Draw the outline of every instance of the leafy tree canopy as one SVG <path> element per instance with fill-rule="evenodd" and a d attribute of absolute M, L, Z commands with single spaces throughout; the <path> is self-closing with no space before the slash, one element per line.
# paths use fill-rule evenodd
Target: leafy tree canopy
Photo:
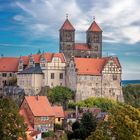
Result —
<path fill-rule="evenodd" d="M 1 99 L 0 100 L 0 138 L 3 140 L 14 140 L 19 138 L 20 137 L 24 139 L 26 139 L 26 135 L 25 132 L 27 127 L 26 126 L 24 123 L 24 120 L 22 116 L 20 116 L 18 108 L 16 104 L 12 99 L 8 98 L 3 98 Z"/>
<path fill-rule="evenodd" d="M 78 139 L 85 140 L 85 138 L 87 138 L 93 130 L 94 131 L 95 131 L 97 124 L 96 118 L 94 117 L 93 117 L 92 113 L 86 112 L 88 113 L 84 113 L 82 118 L 81 121 L 82 122 L 76 121 L 76 122 L 72 124 L 72 130 L 74 131 L 68 134 L 68 138 L 70 139 L 74 138 L 72 139 Z"/>
<path fill-rule="evenodd" d="M 48 91 L 47 96 L 52 104 L 57 103 L 61 103 L 59 104 L 63 105 L 64 108 L 66 108 L 66 106 L 68 102 L 68 101 L 72 99 L 74 94 L 73 93 L 69 88 L 61 86 L 57 86 L 53 88 Z"/>
<path fill-rule="evenodd" d="M 128 85 L 123 87 L 123 92 L 125 103 L 129 104 L 137 108 L 140 108 L 140 84 L 131 84 L 133 85 Z"/>
<path fill-rule="evenodd" d="M 97 127 L 95 132 L 94 132 L 86 139 L 89 140 L 103 140 L 101 139 L 108 140 L 112 140 L 112 138 L 115 138 L 115 140 L 139 140 L 140 138 L 140 111 L 137 109 L 129 105 L 121 104 L 117 104 L 119 105 L 115 105 L 109 112 L 108 115 L 108 119 L 100 122 Z"/>
<path fill-rule="evenodd" d="M 81 101 L 80 101 L 76 103 L 75 102 L 69 103 L 69 107 L 74 108 L 76 107 L 74 106 L 83 107 L 97 107 L 101 108 L 101 110 L 106 112 L 107 111 L 113 107 L 111 106 L 115 106 L 113 105 L 118 104 L 113 100 L 108 99 L 106 98 L 102 98 L 92 97 L 85 100 Z"/>

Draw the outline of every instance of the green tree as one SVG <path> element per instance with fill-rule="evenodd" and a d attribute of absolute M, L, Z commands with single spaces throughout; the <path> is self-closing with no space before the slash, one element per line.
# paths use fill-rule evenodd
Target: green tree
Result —
<path fill-rule="evenodd" d="M 112 108 L 115 104 L 118 104 L 113 100 L 109 100 L 111 99 L 103 98 L 91 97 L 85 100 L 81 101 L 80 101 L 76 103 L 75 102 L 69 103 L 69 107 L 71 108 L 75 108 L 76 106 L 81 107 L 89 107 L 89 108 L 93 107 L 97 107 L 101 108 L 101 110 L 106 112 L 107 111 Z"/>
<path fill-rule="evenodd" d="M 73 123 L 72 126 L 72 130 L 75 131 L 75 130 L 80 128 L 80 123 L 81 122 L 77 121 Z"/>
<path fill-rule="evenodd" d="M 49 100 L 52 104 L 56 103 L 60 103 L 64 108 L 65 110 L 67 107 L 68 101 L 72 99 L 74 94 L 73 93 L 69 88 L 61 86 L 57 86 L 53 88 L 48 91 L 47 96 Z"/>
<path fill-rule="evenodd" d="M 108 119 L 100 122 L 97 127 L 95 132 L 94 132 L 86 139 L 89 140 L 103 140 L 101 139 L 108 140 L 112 140 L 113 136 L 115 139 L 116 140 L 140 140 L 140 111 L 137 109 L 129 105 L 119 104 L 118 104 L 111 109 L 108 114 Z"/>
<path fill-rule="evenodd" d="M 140 108 L 140 84 L 131 84 L 133 85 L 128 85 L 123 87 L 123 92 L 125 103 L 129 104 L 137 108 Z"/>
<path fill-rule="evenodd" d="M 15 140 L 19 138 L 20 137 L 24 139 L 26 139 L 26 135 L 25 132 L 27 127 L 26 126 L 24 123 L 24 120 L 22 116 L 20 116 L 18 108 L 16 104 L 12 99 L 8 98 L 3 98 L 1 99 L 0 100 L 0 136 L 1 140 Z"/>
<path fill-rule="evenodd" d="M 85 138 L 87 138 L 90 134 L 91 132 L 95 131 L 97 124 L 96 118 L 94 117 L 93 117 L 92 113 L 88 112 L 86 113 L 84 113 L 80 123 L 77 121 L 76 122 L 72 124 L 72 127 L 73 133 L 71 132 L 72 133 L 68 133 L 68 139 L 80 139 L 85 140 Z"/>
<path fill-rule="evenodd" d="M 84 139 L 89 136 L 92 131 L 95 131 L 97 125 L 97 121 L 95 117 L 93 117 L 92 113 L 88 112 L 86 113 L 84 113 L 82 118 L 81 121 L 81 127 L 83 131 L 83 135 L 85 135 L 83 137 Z"/>

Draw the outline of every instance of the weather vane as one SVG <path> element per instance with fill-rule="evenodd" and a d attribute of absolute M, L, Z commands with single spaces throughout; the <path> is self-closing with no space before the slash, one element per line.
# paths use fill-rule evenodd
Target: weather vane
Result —
<path fill-rule="evenodd" d="M 68 19 L 68 14 L 66 14 L 66 19 Z"/>
<path fill-rule="evenodd" d="M 93 20 L 95 21 L 95 16 L 93 16 Z"/>

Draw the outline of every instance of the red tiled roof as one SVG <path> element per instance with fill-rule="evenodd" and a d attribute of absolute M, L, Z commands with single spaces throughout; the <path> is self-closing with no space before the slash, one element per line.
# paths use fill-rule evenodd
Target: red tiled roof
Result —
<path fill-rule="evenodd" d="M 53 110 L 55 114 L 55 117 L 59 117 L 64 118 L 65 114 L 64 116 L 64 111 L 62 106 L 52 106 Z"/>
<path fill-rule="evenodd" d="M 89 46 L 85 43 L 75 43 L 75 49 L 78 50 L 88 50 L 86 51 L 90 50 Z"/>
<path fill-rule="evenodd" d="M 50 62 L 51 62 L 52 57 L 52 53 L 44 53 L 44 55 L 47 61 Z"/>
<path fill-rule="evenodd" d="M 88 31 L 89 31 L 102 32 L 102 30 L 101 29 L 95 21 L 93 21 L 93 22 L 88 29 Z"/>
<path fill-rule="evenodd" d="M 72 31 L 76 30 L 74 28 L 68 19 L 66 19 L 64 23 L 60 29 L 61 30 L 74 30 Z"/>
<path fill-rule="evenodd" d="M 93 75 L 101 75 L 101 71 L 104 65 L 104 61 L 105 63 L 104 59 L 100 59 L 96 58 L 98 59 L 94 58 L 74 58 L 74 59 L 76 66 L 76 67 L 78 74 Z"/>
<path fill-rule="evenodd" d="M 27 124 L 28 130 L 29 131 L 33 131 L 34 130 L 32 126 L 29 121 L 28 117 L 25 110 L 24 109 L 20 109 L 20 112 L 19 112 L 21 116 L 23 116 L 25 124 Z"/>
<path fill-rule="evenodd" d="M 64 54 L 62 53 L 53 53 L 55 54 L 51 53 L 44 53 L 45 57 L 49 63 L 50 62 L 51 62 L 54 56 L 55 57 L 59 57 L 61 60 L 61 62 L 65 63 L 65 61 Z"/>
<path fill-rule="evenodd" d="M 61 60 L 61 62 L 65 63 L 65 61 L 64 54 L 62 53 L 56 53 L 52 55 L 54 56 L 52 57 L 59 57 Z"/>
<path fill-rule="evenodd" d="M 22 61 L 23 59 L 23 64 L 26 65 L 28 65 L 29 61 L 29 57 L 27 56 L 21 56 Z"/>
<path fill-rule="evenodd" d="M 0 58 L 0 72 L 17 72 L 18 70 L 18 68 L 19 58 L 9 57 L 2 57 L 4 58 Z"/>
<path fill-rule="evenodd" d="M 76 69 L 78 73 L 78 74 L 89 75 L 101 75 L 103 67 L 104 67 L 107 62 L 111 59 L 113 59 L 115 63 L 119 68 L 120 66 L 119 61 L 117 57 L 111 57 L 113 58 L 109 57 L 104 57 L 106 58 L 74 58 L 75 66 L 76 64 Z"/>
<path fill-rule="evenodd" d="M 33 58 L 35 63 L 40 63 L 40 58 L 41 54 L 33 54 L 32 56 Z"/>
<path fill-rule="evenodd" d="M 46 96 L 25 96 L 25 100 L 26 100 L 34 116 L 55 116 L 55 115 L 49 102 Z"/>

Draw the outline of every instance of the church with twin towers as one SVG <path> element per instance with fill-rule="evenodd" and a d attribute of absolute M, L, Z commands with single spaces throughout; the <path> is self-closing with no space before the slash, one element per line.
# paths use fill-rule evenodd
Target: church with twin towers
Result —
<path fill-rule="evenodd" d="M 74 27 L 69 20 L 67 15 L 65 22 L 60 29 L 59 32 L 60 45 L 59 43 L 60 48 L 60 52 L 64 53 L 65 56 L 68 61 L 72 56 L 75 57 L 95 58 L 101 58 L 102 56 L 102 31 L 101 29 L 95 21 L 95 18 L 94 20 L 87 30 L 86 33 L 86 43 L 76 43 L 75 40 L 75 29 Z"/>

